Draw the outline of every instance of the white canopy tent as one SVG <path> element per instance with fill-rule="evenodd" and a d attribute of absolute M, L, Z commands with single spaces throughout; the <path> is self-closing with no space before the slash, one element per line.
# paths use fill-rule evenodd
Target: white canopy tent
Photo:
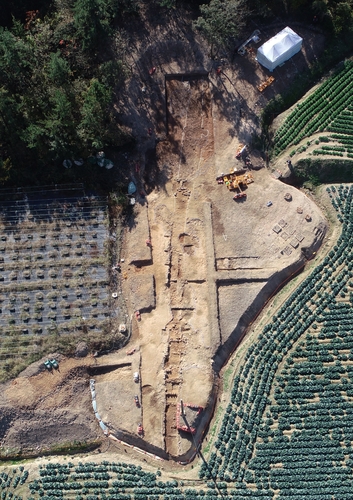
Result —
<path fill-rule="evenodd" d="M 302 43 L 303 39 L 290 28 L 286 27 L 272 38 L 263 44 L 257 51 L 257 61 L 272 72 L 276 67 L 289 59 L 301 50 Z"/>

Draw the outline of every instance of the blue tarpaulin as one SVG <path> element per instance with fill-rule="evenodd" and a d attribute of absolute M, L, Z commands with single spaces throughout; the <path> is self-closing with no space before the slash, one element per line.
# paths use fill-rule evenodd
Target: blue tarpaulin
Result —
<path fill-rule="evenodd" d="M 137 189 L 135 183 L 131 181 L 128 186 L 128 194 L 131 195 L 135 193 Z"/>

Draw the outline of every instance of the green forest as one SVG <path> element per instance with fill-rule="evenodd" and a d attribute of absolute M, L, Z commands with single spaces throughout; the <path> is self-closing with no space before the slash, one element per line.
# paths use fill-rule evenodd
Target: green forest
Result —
<path fill-rule="evenodd" d="M 133 44 L 133 28 L 143 30 L 143 7 L 149 7 L 160 24 L 167 25 L 172 16 L 187 17 L 190 30 L 201 35 L 210 46 L 210 57 L 216 57 L 220 49 L 232 55 L 242 36 L 253 22 L 265 24 L 281 19 L 284 23 L 291 20 L 317 25 L 327 35 L 328 45 L 335 47 L 334 56 L 324 60 L 331 61 L 348 54 L 353 45 L 352 1 L 322 0 L 211 0 L 205 3 L 201 1 L 162 0 L 76 0 L 1 0 L 0 53 L 0 185 L 50 184 L 67 180 L 90 180 L 89 168 L 76 169 L 75 173 L 65 171 L 62 166 L 65 159 L 85 159 L 106 147 L 117 149 L 127 145 L 132 148 L 139 137 L 134 137 L 130 129 L 121 125 L 120 118 L 125 110 L 119 108 L 119 96 L 127 92 L 125 84 L 134 68 L 126 64 L 126 57 Z"/>

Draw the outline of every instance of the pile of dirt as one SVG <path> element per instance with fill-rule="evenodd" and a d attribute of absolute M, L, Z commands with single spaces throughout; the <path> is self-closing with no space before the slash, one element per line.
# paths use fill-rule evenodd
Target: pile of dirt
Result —
<path fill-rule="evenodd" d="M 76 347 L 75 353 L 75 357 L 81 358 L 82 357 L 86 357 L 89 353 L 89 349 L 87 344 L 85 343 L 87 342 L 79 342 Z"/>
<path fill-rule="evenodd" d="M 41 452 L 55 446 L 65 445 L 79 441 L 84 442 L 94 441 L 101 437 L 97 423 L 93 413 L 89 388 L 89 377 L 86 369 L 93 360 L 84 360 L 66 359 L 59 355 L 55 355 L 59 362 L 59 369 L 49 372 L 43 365 L 43 361 L 34 364 L 28 368 L 14 380 L 3 387 L 3 399 L 0 407 L 1 421 L 0 427 L 1 447 L 5 456 L 20 453 Z"/>

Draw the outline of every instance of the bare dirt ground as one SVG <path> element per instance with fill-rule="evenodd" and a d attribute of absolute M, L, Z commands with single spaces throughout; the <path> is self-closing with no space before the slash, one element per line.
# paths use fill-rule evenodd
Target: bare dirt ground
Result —
<path fill-rule="evenodd" d="M 119 105 L 124 111 L 123 122 L 131 127 L 138 142 L 138 153 L 126 159 L 131 165 L 131 178 L 138 186 L 134 216 L 125 234 L 122 252 L 122 289 L 132 321 L 131 344 L 123 352 L 96 359 L 91 358 L 62 360 L 59 371 L 52 374 L 44 372 L 18 378 L 4 387 L 0 418 L 1 448 L 9 452 L 32 449 L 40 451 L 55 444 L 105 439 L 93 411 L 88 379 L 95 378 L 98 411 L 103 421 L 112 432 L 123 431 L 127 439 L 137 439 L 137 424 L 143 423 L 145 441 L 173 457 L 187 456 L 192 444 L 190 435 L 177 429 L 177 404 L 181 400 L 204 408 L 197 421 L 196 439 L 200 440 L 216 402 L 220 369 L 270 295 L 304 260 L 302 248 L 306 248 L 309 257 L 318 249 L 325 235 L 327 224 L 321 211 L 305 194 L 276 180 L 265 167 L 259 151 L 251 150 L 254 182 L 246 188 L 247 200 L 234 201 L 226 186 L 216 184 L 216 176 L 242 166 L 234 157 L 238 143 L 250 143 L 253 132 L 259 132 L 259 115 L 264 104 L 289 84 L 295 75 L 313 61 L 323 48 L 323 35 L 300 27 L 293 28 L 304 37 L 303 51 L 274 72 L 275 82 L 262 94 L 255 87 L 270 75 L 255 62 L 253 53 L 222 62 L 220 76 L 214 71 L 221 63 L 209 60 L 204 45 L 190 32 L 188 23 L 172 14 L 167 28 L 149 13 L 150 27 L 134 36 L 131 46 L 131 64 L 133 76 L 128 83 L 125 97 Z M 284 26 L 276 26 L 262 33 L 263 42 Z M 113 444 L 125 455 L 127 448 L 120 444 Z M 290 202 L 283 198 L 287 191 L 293 196 Z M 141 407 L 135 406 L 134 395 L 139 397 Z M 132 379 L 136 370 L 139 374 L 139 383 Z M 140 322 L 134 314 L 138 308 L 141 314 Z M 156 67 L 155 74 L 148 75 L 151 67 Z M 126 350 L 135 351 L 128 356 Z"/>
<path fill-rule="evenodd" d="M 32 376 L 21 376 L 2 387 L 2 404 L 0 416 L 0 428 L 1 450 L 4 455 L 12 455 L 25 450 L 33 453 L 37 453 L 50 448 L 58 444 L 70 443 L 74 440 L 82 442 L 95 440 L 100 438 L 93 418 L 85 412 L 81 412 L 82 407 L 87 409 L 91 406 L 90 394 L 87 390 L 87 366 L 90 360 L 64 359 L 57 355 L 60 362 L 60 369 L 51 373 L 41 370 L 40 364 L 36 363 L 38 370 L 31 370 Z"/>
<path fill-rule="evenodd" d="M 150 222 L 148 235 L 144 224 L 140 234 L 140 246 L 144 246 L 146 237 L 150 238 L 152 246 L 151 263 L 145 266 L 127 266 L 126 294 L 128 295 L 130 275 L 145 273 L 153 273 L 156 300 L 155 309 L 142 314 L 142 321 L 136 324 L 142 361 L 141 368 L 143 415 L 146 438 L 162 447 L 172 455 L 184 455 L 190 446 L 190 439 L 176 428 L 177 402 L 181 399 L 212 409 L 215 401 L 211 388 L 216 373 L 265 301 L 270 288 L 273 292 L 283 279 L 282 270 L 287 268 L 287 275 L 295 271 L 302 256 L 301 247 L 308 247 L 315 251 L 326 231 L 326 223 L 322 214 L 304 194 L 275 180 L 263 166 L 264 162 L 256 150 L 251 153 L 255 182 L 248 187 L 246 202 L 234 202 L 226 188 L 215 183 L 216 176 L 242 166 L 233 159 L 238 142 L 247 142 L 258 125 L 257 107 L 264 98 L 253 85 L 266 76 L 251 57 L 242 59 L 238 73 L 225 67 L 220 78 L 213 73 L 202 77 L 200 68 L 195 69 L 196 75 L 188 76 L 175 63 L 172 70 L 166 63 L 164 71 L 183 74 L 166 77 L 167 140 L 157 144 L 155 188 L 147 197 L 147 203 L 140 207 L 139 217 Z M 294 76 L 288 68 L 279 75 L 280 84 Z M 136 252 L 136 239 L 133 235 L 134 248 L 129 247 L 128 239 L 124 250 L 126 262 L 130 251 Z M 289 190 L 293 201 L 286 202 L 283 195 Z M 298 71 L 298 60 L 293 62 L 292 71 Z M 145 168 L 149 178 L 151 166 L 147 161 Z M 134 234 L 140 231 L 138 222 Z"/>

